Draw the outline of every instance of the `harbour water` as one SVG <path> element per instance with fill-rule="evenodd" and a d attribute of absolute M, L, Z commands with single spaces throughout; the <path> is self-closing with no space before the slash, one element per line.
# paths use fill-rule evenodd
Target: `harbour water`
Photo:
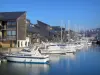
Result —
<path fill-rule="evenodd" d="M 50 55 L 50 62 L 47 64 L 37 64 L 21 63 L 17 63 L 9 62 L 1 63 L 0 66 L 0 75 L 100 75 L 100 47 L 98 46 L 94 46 L 96 47 L 85 48 L 73 54 L 74 53 L 69 53 L 68 55 L 68 53 L 65 55 Z"/>

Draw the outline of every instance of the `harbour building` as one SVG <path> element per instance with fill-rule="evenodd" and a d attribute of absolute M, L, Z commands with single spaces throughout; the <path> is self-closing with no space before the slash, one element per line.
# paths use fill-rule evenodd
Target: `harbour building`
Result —
<path fill-rule="evenodd" d="M 9 47 L 24 47 L 29 45 L 29 39 L 30 38 L 26 37 L 26 12 L 24 11 L 20 12 L 0 12 L 0 40 L 1 44 L 6 43 L 7 43 L 11 46 Z"/>

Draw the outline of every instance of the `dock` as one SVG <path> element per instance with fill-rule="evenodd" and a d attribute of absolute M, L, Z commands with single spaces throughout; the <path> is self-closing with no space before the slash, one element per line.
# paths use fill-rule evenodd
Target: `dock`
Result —
<path fill-rule="evenodd" d="M 4 58 L 6 57 L 2 55 L 4 54 L 0 53 L 0 63 L 5 62 L 6 62 L 8 61 Z"/>

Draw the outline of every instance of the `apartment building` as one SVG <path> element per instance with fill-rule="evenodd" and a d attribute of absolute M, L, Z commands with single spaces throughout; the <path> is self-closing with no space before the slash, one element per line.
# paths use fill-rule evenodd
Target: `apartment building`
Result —
<path fill-rule="evenodd" d="M 12 43 L 17 47 L 23 47 L 28 46 L 29 42 L 29 38 L 27 37 L 26 36 L 26 12 L 22 11 L 24 12 L 0 12 L 0 41 L 3 42 L 9 42 L 11 45 Z"/>

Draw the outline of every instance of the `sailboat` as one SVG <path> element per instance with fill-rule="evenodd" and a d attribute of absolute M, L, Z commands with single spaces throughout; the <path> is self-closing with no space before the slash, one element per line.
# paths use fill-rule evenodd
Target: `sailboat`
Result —
<path fill-rule="evenodd" d="M 61 37 L 60 41 L 61 39 L 60 43 L 56 42 L 58 43 L 52 43 L 54 42 L 48 43 L 50 42 L 46 43 L 42 43 L 46 46 L 45 47 L 44 49 L 41 49 L 41 53 L 53 53 L 57 54 L 60 53 L 58 54 L 66 53 L 75 52 L 77 51 L 73 48 L 71 48 L 67 45 L 63 43 L 62 30 L 62 23 L 61 26 Z"/>

